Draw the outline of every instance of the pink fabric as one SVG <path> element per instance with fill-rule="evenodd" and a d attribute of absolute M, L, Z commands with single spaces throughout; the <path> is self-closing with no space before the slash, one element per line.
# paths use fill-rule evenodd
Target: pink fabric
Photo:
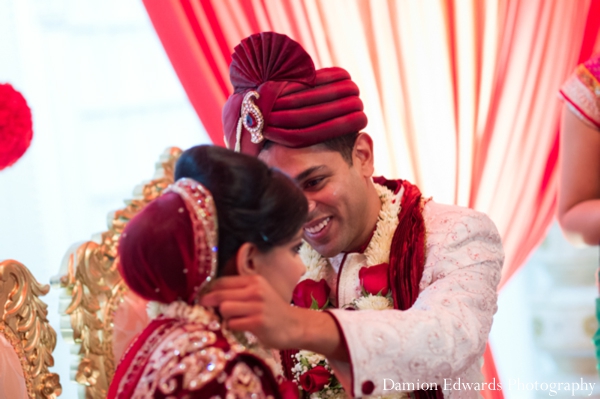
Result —
<path fill-rule="evenodd" d="M 600 54 L 578 66 L 575 72 L 562 87 L 560 92 L 570 109 L 585 122 L 600 131 Z"/>
<path fill-rule="evenodd" d="M 1 333 L 0 335 L 0 399 L 27 399 L 28 397 L 23 370 L 19 359 L 13 347 Z"/>
<path fill-rule="evenodd" d="M 496 224 L 503 239 L 506 257 L 500 287 L 514 274 L 541 240 L 554 216 L 556 204 L 559 102 L 555 94 L 576 64 L 589 58 L 596 42 L 600 16 L 600 0 L 570 1 L 533 0 L 525 2 L 506 0 L 475 2 L 444 0 L 437 3 L 417 2 L 343 0 L 283 1 L 207 0 L 144 0 L 145 6 L 188 95 L 214 144 L 223 144 L 220 110 L 232 89 L 227 79 L 231 50 L 243 38 L 260 31 L 275 31 L 286 34 L 301 44 L 312 57 L 317 68 L 335 65 L 347 68 L 360 90 L 369 123 L 367 129 L 375 141 L 377 172 L 389 178 L 401 178 L 416 182 L 425 196 L 433 195 L 437 201 L 470 206 L 489 215 Z"/>
<path fill-rule="evenodd" d="M 119 304 L 113 315 L 113 351 L 114 359 L 118 361 L 135 338 L 150 322 L 147 311 L 147 301 L 137 295 L 129 290 L 123 297 L 123 302 Z"/>

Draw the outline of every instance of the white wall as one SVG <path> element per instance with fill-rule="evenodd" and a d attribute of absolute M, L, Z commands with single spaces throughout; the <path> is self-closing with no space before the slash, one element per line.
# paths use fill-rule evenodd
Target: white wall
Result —
<path fill-rule="evenodd" d="M 123 207 L 123 199 L 131 197 L 133 186 L 153 177 L 155 163 L 166 146 L 188 147 L 210 141 L 187 99 L 140 1 L 132 0 L 0 0 L 0 83 L 10 83 L 25 96 L 32 110 L 34 121 L 34 136 L 32 145 L 23 158 L 12 167 L 0 172 L 0 259 L 15 259 L 25 264 L 41 283 L 48 283 L 51 277 L 57 274 L 64 254 L 73 243 L 90 239 L 92 234 L 106 230 L 107 212 Z M 68 381 L 68 349 L 59 333 L 58 312 L 58 290 L 53 290 L 45 299 L 49 306 L 50 322 L 59 334 L 54 371 L 60 373 L 64 398 L 76 398 L 75 386 Z"/>
<path fill-rule="evenodd" d="M 503 288 L 499 297 L 498 312 L 495 316 L 490 339 L 499 375 L 502 382 L 505 399 L 532 399 L 553 396 L 557 398 L 576 397 L 600 398 L 600 384 L 591 337 L 597 326 L 595 315 L 595 299 L 599 294 L 594 282 L 594 273 L 598 265 L 598 247 L 576 248 L 568 244 L 555 221 L 541 246 L 532 255 L 530 259 Z M 587 384 L 594 383 L 593 394 L 589 388 L 564 391 L 565 384 L 581 383 L 581 379 Z M 561 384 L 562 390 L 551 393 L 548 388 L 544 389 L 543 383 Z M 537 391 L 533 384 L 539 383 Z"/>

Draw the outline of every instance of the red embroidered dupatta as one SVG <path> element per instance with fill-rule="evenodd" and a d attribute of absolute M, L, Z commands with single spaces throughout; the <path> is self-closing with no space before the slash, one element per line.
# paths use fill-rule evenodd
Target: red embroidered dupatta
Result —
<path fill-rule="evenodd" d="M 151 323 L 142 333 L 127 352 L 120 363 L 110 387 L 107 397 L 111 399 L 129 399 L 133 397 L 184 399 L 218 397 L 249 397 L 281 399 L 277 381 L 271 370 L 262 359 L 247 351 L 235 337 L 214 320 L 204 323 L 193 322 L 180 318 L 159 318 Z"/>
<path fill-rule="evenodd" d="M 148 342 L 150 337 L 161 337 L 167 334 L 179 325 L 174 319 L 156 319 L 151 322 L 135 340 L 125 353 L 116 370 L 107 395 L 107 399 L 128 398 L 132 397 L 139 380 L 144 369 L 155 346 Z"/>

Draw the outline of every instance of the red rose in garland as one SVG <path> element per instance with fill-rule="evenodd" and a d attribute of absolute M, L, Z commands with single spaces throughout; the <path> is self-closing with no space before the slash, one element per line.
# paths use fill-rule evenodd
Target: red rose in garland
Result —
<path fill-rule="evenodd" d="M 389 266 L 386 262 L 381 264 L 368 267 L 364 267 L 359 270 L 359 275 L 360 283 L 364 291 L 372 295 L 380 294 L 384 296 L 388 294 L 390 287 L 389 288 L 388 270 Z"/>
<path fill-rule="evenodd" d="M 23 96 L 9 84 L 0 84 L 0 170 L 12 165 L 25 153 L 31 142 L 33 133 L 31 112 Z"/>
<path fill-rule="evenodd" d="M 306 372 L 300 376 L 300 384 L 305 391 L 309 393 L 314 393 L 319 391 L 324 388 L 324 386 L 328 384 L 331 376 L 330 372 L 323 366 L 316 366 Z"/>
<path fill-rule="evenodd" d="M 310 279 L 306 279 L 301 282 L 295 287 L 292 300 L 295 305 L 299 307 L 314 309 L 318 309 L 319 310 L 325 308 L 329 303 L 330 288 L 324 279 L 322 279 L 318 282 Z"/>

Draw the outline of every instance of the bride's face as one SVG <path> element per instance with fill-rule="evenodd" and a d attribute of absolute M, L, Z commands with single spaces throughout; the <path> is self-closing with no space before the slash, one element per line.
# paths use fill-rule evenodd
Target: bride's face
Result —
<path fill-rule="evenodd" d="M 279 294 L 285 301 L 291 302 L 292 298 L 292 293 L 300 278 L 305 272 L 305 266 L 301 260 L 299 254 L 299 250 L 302 243 L 302 230 L 299 230 L 295 237 L 289 242 L 273 248 L 269 251 L 265 253 L 258 253 L 255 259 L 255 272 L 265 278 L 269 283 Z"/>

